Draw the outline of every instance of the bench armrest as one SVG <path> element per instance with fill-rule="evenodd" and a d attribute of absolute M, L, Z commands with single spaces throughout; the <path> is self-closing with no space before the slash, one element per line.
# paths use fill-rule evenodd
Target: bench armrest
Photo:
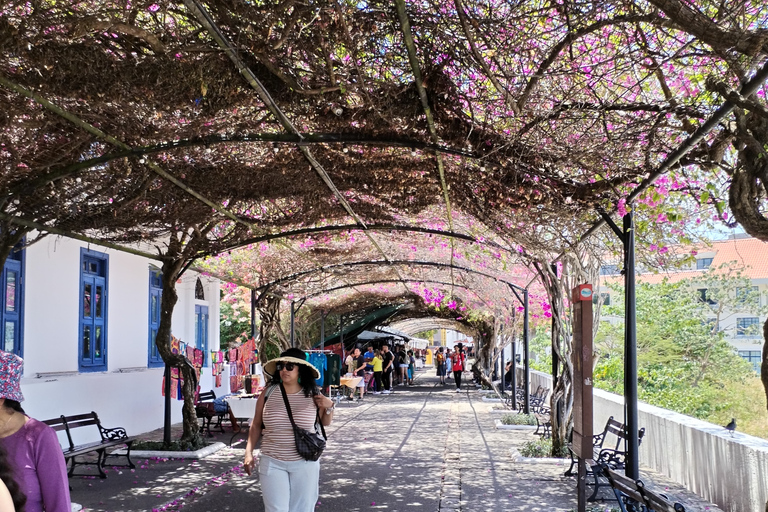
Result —
<path fill-rule="evenodd" d="M 128 438 L 127 433 L 125 429 L 121 427 L 113 428 L 108 428 L 100 427 L 101 432 L 103 440 L 120 440 Z"/>
<path fill-rule="evenodd" d="M 612 449 L 606 449 L 601 449 L 597 457 L 598 462 L 607 466 L 612 469 L 623 468 L 625 463 L 626 453 L 623 451 L 619 451 Z"/>

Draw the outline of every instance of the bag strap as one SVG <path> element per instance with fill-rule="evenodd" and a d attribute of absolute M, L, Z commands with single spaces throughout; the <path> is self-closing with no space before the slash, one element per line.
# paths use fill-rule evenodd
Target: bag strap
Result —
<path fill-rule="evenodd" d="M 283 386 L 281 382 L 279 385 L 285 405 L 288 416 L 294 429 L 298 428 L 292 415 L 292 411 L 289 403 L 287 397 L 287 395 Z M 316 415 L 315 426 L 319 424 L 323 436 L 327 441 L 327 435 L 326 435 L 322 421 L 320 421 L 319 413 L 319 409 L 316 405 Z"/>

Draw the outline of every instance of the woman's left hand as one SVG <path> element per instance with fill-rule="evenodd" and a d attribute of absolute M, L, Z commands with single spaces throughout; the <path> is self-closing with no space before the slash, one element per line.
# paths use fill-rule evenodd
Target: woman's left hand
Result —
<path fill-rule="evenodd" d="M 315 403 L 318 408 L 331 408 L 334 404 L 332 400 L 326 397 L 319 392 L 314 398 Z"/>

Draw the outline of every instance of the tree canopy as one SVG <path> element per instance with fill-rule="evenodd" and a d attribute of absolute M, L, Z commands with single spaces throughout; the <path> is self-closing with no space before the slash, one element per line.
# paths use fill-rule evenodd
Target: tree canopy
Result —
<path fill-rule="evenodd" d="M 285 298 L 307 298 L 311 303 L 346 310 L 424 293 L 425 288 L 447 290 L 468 305 L 507 320 L 517 305 L 507 283 L 525 287 L 536 275 L 524 265 L 534 258 L 547 262 L 580 243 L 580 236 L 599 221 L 598 208 L 620 215 L 633 208 L 643 240 L 659 251 L 683 233 L 692 208 L 703 222 L 740 222 L 748 232 L 767 240 L 765 147 L 768 137 L 764 74 L 768 43 L 768 6 L 754 1 L 689 2 L 672 0 L 582 2 L 577 0 L 360 2 L 9 0 L 0 9 L 0 232 L 4 237 L 37 228 L 42 232 L 78 233 L 101 241 L 139 245 L 147 251 L 164 253 L 168 238 L 206 226 L 191 256 L 219 255 L 204 265 L 211 272 Z M 584 243 L 600 252 L 615 243 L 606 229 Z M 724 103 L 726 116 L 708 125 Z"/>

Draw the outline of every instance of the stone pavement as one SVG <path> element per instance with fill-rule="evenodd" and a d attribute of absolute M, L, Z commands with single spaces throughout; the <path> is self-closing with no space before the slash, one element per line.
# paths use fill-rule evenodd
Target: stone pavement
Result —
<path fill-rule="evenodd" d="M 329 443 L 321 462 L 320 493 L 317 511 L 362 511 L 383 510 L 416 512 L 425 511 L 570 511 L 576 508 L 575 479 L 562 475 L 569 464 L 515 463 L 508 452 L 535 437 L 531 432 L 495 430 L 491 403 L 482 402 L 480 393 L 474 390 L 456 393 L 454 386 L 440 386 L 430 372 L 419 372 L 415 387 L 398 387 L 393 395 L 369 395 L 361 402 L 343 403 L 338 406 L 333 425 L 328 429 Z M 245 443 L 241 442 L 199 461 L 141 459 L 136 470 L 110 469 L 107 479 L 75 477 L 71 479 L 73 501 L 83 504 L 86 511 L 264 511 L 257 476 L 245 476 L 241 463 Z M 643 479 L 686 505 L 686 510 L 716 512 L 720 509 L 656 475 L 644 471 Z M 227 443 L 231 435 L 227 423 L 226 434 L 218 434 L 217 439 Z M 156 431 L 139 437 L 160 439 L 163 433 Z M 592 510 L 611 510 L 610 502 Z"/>

